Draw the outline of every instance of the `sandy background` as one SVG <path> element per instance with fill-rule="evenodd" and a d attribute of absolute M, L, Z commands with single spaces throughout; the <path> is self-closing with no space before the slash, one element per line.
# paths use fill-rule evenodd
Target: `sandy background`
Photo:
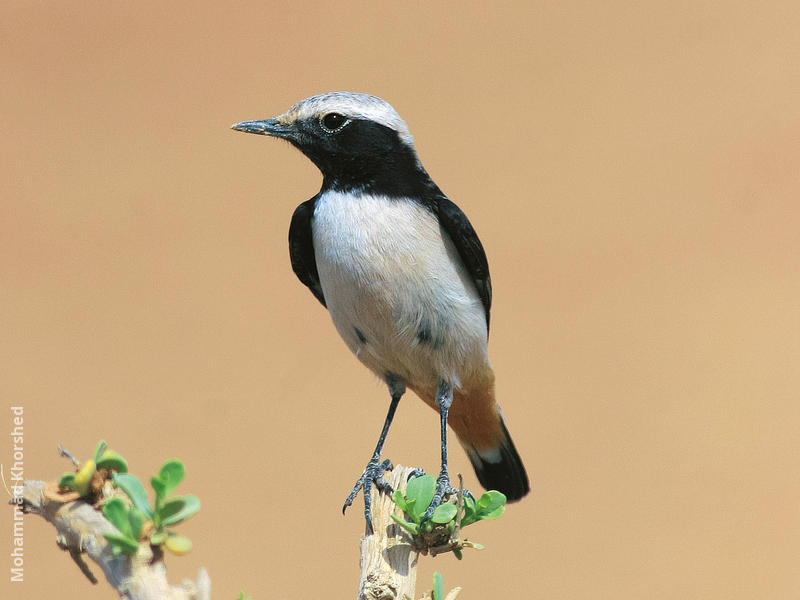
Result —
<path fill-rule="evenodd" d="M 144 476 L 175 455 L 189 465 L 184 491 L 199 494 L 204 509 L 183 527 L 196 549 L 168 564 L 173 580 L 208 568 L 216 598 L 234 598 L 243 589 L 256 600 L 354 597 L 362 501 L 343 519 L 339 506 L 372 449 L 389 399 L 383 387 L 347 352 L 324 311 L 289 269 L 286 236 L 291 211 L 318 190 L 320 178 L 312 164 L 285 143 L 229 131 L 234 121 L 273 116 L 305 96 L 338 88 L 371 92 L 388 99 L 408 122 L 424 163 L 441 188 L 469 214 L 489 254 L 495 293 L 490 350 L 502 406 L 533 481 L 533 494 L 496 523 L 475 525 L 469 535 L 487 546 L 484 553 L 424 560 L 420 590 L 436 568 L 469 598 L 725 598 L 800 598 L 800 206 L 800 10 L 797 3 L 521 3 L 501 6 L 349 4 L 148 2 L 3 2 L 0 9 L 0 395 L 4 409 L 0 434 L 11 428 L 9 405 L 25 406 L 25 474 L 32 479 L 59 475 L 68 465 L 54 453 L 59 441 L 84 459 L 103 436 Z M 104 584 L 92 588 L 54 542 L 53 530 L 32 517 L 25 524 L 25 583 L 8 584 L 11 520 L 0 521 L 0 597 L 112 598 Z M 402 402 L 385 453 L 396 461 L 437 469 L 437 417 L 411 394 Z M 464 455 L 456 449 L 452 467 L 477 485 Z M 0 444 L 0 461 L 10 460 L 10 442 Z"/>

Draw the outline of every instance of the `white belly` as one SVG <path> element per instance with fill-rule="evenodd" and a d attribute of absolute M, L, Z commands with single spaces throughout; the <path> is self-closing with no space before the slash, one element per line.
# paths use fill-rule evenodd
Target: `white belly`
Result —
<path fill-rule="evenodd" d="M 483 373 L 487 364 L 487 330 L 484 309 L 476 290 L 449 236 L 430 212 L 413 201 L 366 195 L 356 196 L 335 192 L 327 192 L 318 199 L 312 224 L 315 255 L 321 284 L 328 308 L 339 333 L 357 357 L 381 378 L 388 372 L 400 376 L 411 386 L 435 387 L 442 378 L 457 387 L 474 373 Z"/>

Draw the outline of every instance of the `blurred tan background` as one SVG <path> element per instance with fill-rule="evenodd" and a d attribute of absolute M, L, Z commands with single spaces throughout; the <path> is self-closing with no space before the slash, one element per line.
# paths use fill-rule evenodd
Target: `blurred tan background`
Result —
<path fill-rule="evenodd" d="M 370 92 L 389 100 L 409 123 L 423 162 L 442 189 L 469 214 L 488 251 L 495 293 L 490 350 L 504 413 L 533 481 L 533 493 L 496 523 L 474 525 L 468 535 L 487 546 L 483 553 L 423 560 L 420 594 L 435 569 L 468 600 L 478 598 L 800 598 L 800 48 L 798 3 L 522 3 L 501 5 L 345 3 L 5 2 L 0 9 L 0 371 L 3 406 L 25 406 L 25 476 L 56 477 L 69 466 L 54 451 L 59 441 L 85 459 L 101 436 L 127 457 L 133 471 L 148 476 L 165 458 L 179 456 L 189 465 L 184 491 L 199 494 L 204 508 L 182 528 L 196 546 L 188 556 L 167 562 L 173 581 L 208 568 L 216 598 L 234 598 L 243 589 L 256 600 L 355 596 L 362 502 L 341 517 L 340 505 L 373 448 L 389 400 L 384 388 L 345 349 L 327 315 L 290 270 L 286 238 L 291 211 L 319 189 L 320 177 L 310 162 L 284 142 L 229 131 L 234 121 L 273 116 L 307 95 L 341 89 Z M 93 588 L 55 544 L 53 529 L 31 517 L 25 523 L 25 583 L 12 585 L 0 574 L 0 597 L 113 598 L 104 582 Z M 410 394 L 401 405 L 385 453 L 395 461 L 437 469 L 437 417 Z M 0 572 L 7 573 L 11 519 L 0 520 Z M 478 485 L 463 453 L 455 446 L 452 463 L 474 490 Z M 0 433 L 11 429 L 11 413 L 4 407 Z M 8 464 L 12 447 L 5 441 L 0 460 Z"/>

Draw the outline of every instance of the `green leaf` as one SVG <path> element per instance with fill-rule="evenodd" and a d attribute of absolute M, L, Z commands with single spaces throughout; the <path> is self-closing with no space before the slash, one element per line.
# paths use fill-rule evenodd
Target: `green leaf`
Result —
<path fill-rule="evenodd" d="M 157 476 L 152 476 L 150 481 L 153 488 L 157 495 L 163 498 L 166 494 L 166 482 Z"/>
<path fill-rule="evenodd" d="M 415 520 L 419 521 L 427 509 L 431 502 L 435 493 L 436 483 L 436 478 L 432 475 L 425 475 L 413 478 L 408 482 L 406 490 L 406 496 L 407 500 L 413 500 L 414 504 L 409 506 L 409 513 Z"/>
<path fill-rule="evenodd" d="M 410 523 L 406 521 L 401 517 L 393 513 L 390 516 L 395 522 L 412 535 L 417 535 L 419 532 L 419 526 L 414 523 Z"/>
<path fill-rule="evenodd" d="M 405 512 L 407 513 L 418 522 L 419 522 L 419 518 L 414 516 L 414 513 L 413 508 L 416 503 L 416 499 L 410 499 L 406 498 L 406 505 Z"/>
<path fill-rule="evenodd" d="M 112 548 L 112 552 L 117 555 L 121 553 L 132 555 L 136 553 L 138 549 L 138 543 L 127 536 L 113 533 L 107 532 L 103 534 L 110 544 Z"/>
<path fill-rule="evenodd" d="M 433 577 L 433 583 L 432 600 L 444 600 L 443 579 L 441 573 L 437 572 L 434 572 Z"/>
<path fill-rule="evenodd" d="M 477 518 L 485 520 L 489 520 L 497 518 L 503 514 L 506 502 L 506 496 L 499 491 L 491 490 L 484 493 L 478 501 L 478 507 Z"/>
<path fill-rule="evenodd" d="M 120 473 L 127 473 L 127 463 L 123 457 L 112 450 L 106 449 L 102 454 L 97 461 L 97 468 L 105 468 L 110 470 L 114 470 Z"/>
<path fill-rule="evenodd" d="M 491 490 L 484 493 L 484 496 L 490 496 L 490 503 L 488 507 L 489 512 L 496 510 L 497 507 L 504 506 L 507 500 L 506 496 L 502 493 L 495 490 Z"/>
<path fill-rule="evenodd" d="M 461 560 L 462 559 L 463 555 L 460 549 L 456 548 L 454 548 L 453 551 L 454 554 L 458 560 Z"/>
<path fill-rule="evenodd" d="M 63 491 L 75 489 L 75 473 L 67 472 L 60 478 L 58 485 L 59 489 Z"/>
<path fill-rule="evenodd" d="M 100 457 L 107 448 L 108 446 L 104 440 L 100 440 L 97 445 L 94 452 L 93 459 L 94 462 L 97 463 Z"/>
<path fill-rule="evenodd" d="M 191 541 L 186 537 L 176 534 L 171 533 L 164 543 L 165 547 L 173 553 L 180 556 L 189 552 L 192 547 Z"/>
<path fill-rule="evenodd" d="M 126 473 L 115 473 L 113 476 L 114 483 L 126 493 L 136 508 L 149 518 L 152 519 L 153 515 L 153 511 L 149 504 L 146 492 L 142 483 L 136 476 Z"/>
<path fill-rule="evenodd" d="M 479 520 L 491 520 L 499 518 L 503 513 L 504 515 L 505 507 L 504 505 L 497 508 L 496 510 L 480 515 Z"/>
<path fill-rule="evenodd" d="M 445 524 L 452 520 L 457 515 L 457 506 L 450 503 L 446 503 L 438 506 L 433 513 L 431 519 L 434 523 L 441 524 Z"/>
<path fill-rule="evenodd" d="M 189 517 L 200 509 L 200 502 L 196 495 L 187 495 L 183 496 L 178 496 L 171 498 L 165 502 L 160 511 L 160 516 L 161 522 L 165 525 L 173 525 L 178 523 Z"/>
<path fill-rule="evenodd" d="M 474 514 L 476 510 L 476 505 L 474 499 L 469 496 L 465 495 L 463 497 L 463 503 L 465 514 L 466 515 Z"/>
<path fill-rule="evenodd" d="M 481 520 L 493 520 L 498 518 L 504 514 L 505 510 L 505 506 L 496 508 L 498 509 L 489 513 L 485 514 L 480 517 Z"/>
<path fill-rule="evenodd" d="M 475 523 L 478 519 L 476 512 L 476 502 L 471 498 L 465 495 L 464 500 L 464 513 L 462 517 L 461 524 L 462 527 Z"/>
<path fill-rule="evenodd" d="M 155 493 L 155 498 L 153 510 L 153 515 L 154 523 L 157 529 L 161 529 L 160 516 L 160 511 L 166 496 L 166 483 L 157 476 L 153 476 L 150 481 Z"/>
<path fill-rule="evenodd" d="M 401 510 L 405 511 L 407 506 L 406 501 L 399 489 L 395 489 L 393 497 L 394 502 Z"/>
<path fill-rule="evenodd" d="M 108 521 L 113 525 L 123 534 L 129 537 L 132 537 L 131 525 L 128 518 L 128 511 L 123 501 L 119 498 L 112 498 L 103 505 L 102 512 Z"/>
<path fill-rule="evenodd" d="M 139 509 L 133 506 L 128 511 L 128 518 L 131 529 L 131 537 L 137 540 L 140 538 L 144 524 L 148 519 Z"/>
<path fill-rule="evenodd" d="M 75 488 L 82 498 L 87 495 L 89 491 L 89 487 L 93 476 L 96 471 L 96 463 L 92 460 L 87 460 L 81 467 L 75 477 Z"/>
<path fill-rule="evenodd" d="M 158 475 L 159 479 L 163 481 L 165 485 L 165 495 L 171 493 L 180 483 L 184 479 L 185 473 L 185 467 L 183 463 L 176 459 L 172 459 L 165 462 L 159 471 Z"/>
<path fill-rule="evenodd" d="M 159 508 L 157 516 L 162 524 L 167 524 L 166 519 L 171 517 L 183 510 L 185 502 L 183 497 L 173 497 L 168 500 Z"/>

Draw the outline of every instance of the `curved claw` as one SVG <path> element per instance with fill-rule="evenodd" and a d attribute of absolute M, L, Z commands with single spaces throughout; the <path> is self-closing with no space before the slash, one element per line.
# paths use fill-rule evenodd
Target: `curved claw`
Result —
<path fill-rule="evenodd" d="M 341 512 L 345 514 L 347 508 L 351 506 L 359 491 L 363 489 L 364 501 L 365 508 L 364 511 L 368 534 L 373 534 L 373 529 L 371 515 L 371 489 L 374 484 L 381 492 L 392 494 L 393 490 L 392 486 L 386 481 L 381 478 L 384 472 L 393 468 L 391 461 L 387 459 L 379 463 L 377 457 L 370 460 L 345 501 Z"/>
<path fill-rule="evenodd" d="M 414 467 L 409 473 L 407 478 L 407 482 L 411 480 L 412 478 L 421 476 L 425 475 L 425 472 L 423 468 L 419 467 Z"/>

